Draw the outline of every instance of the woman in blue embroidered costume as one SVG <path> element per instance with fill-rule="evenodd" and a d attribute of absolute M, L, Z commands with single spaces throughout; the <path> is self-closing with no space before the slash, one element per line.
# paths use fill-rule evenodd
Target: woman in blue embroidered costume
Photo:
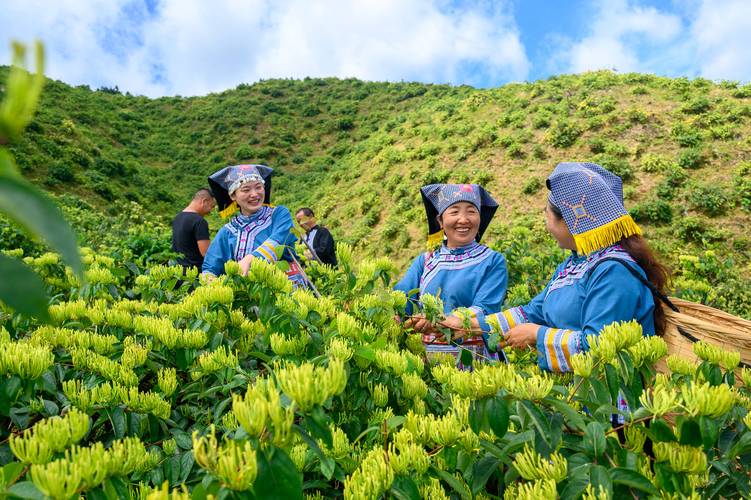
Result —
<path fill-rule="evenodd" d="M 395 289 L 408 293 L 412 290 L 418 289 L 420 294 L 430 294 L 442 298 L 445 314 L 457 318 L 462 315 L 456 309 L 467 308 L 471 316 L 477 317 L 499 309 L 505 295 L 507 286 L 507 273 L 505 259 L 502 255 L 479 243 L 498 206 L 491 196 L 479 185 L 433 184 L 422 187 L 421 192 L 429 227 L 428 245 L 432 250 L 422 254 L 415 259 L 403 278 L 396 284 Z M 414 311 L 411 300 L 407 312 L 414 315 L 404 324 L 423 334 L 423 342 L 428 353 L 445 352 L 457 355 L 461 349 L 460 345 L 446 343 L 443 337 L 424 316 Z M 477 336 L 465 339 L 463 346 L 477 354 L 489 357 L 483 337 Z"/>
<path fill-rule="evenodd" d="M 295 237 L 291 230 L 293 226 L 291 214 L 285 206 L 270 206 L 271 178 L 272 168 L 262 165 L 238 165 L 224 168 L 209 176 L 209 184 L 217 201 L 222 216 L 227 217 L 238 211 L 219 231 L 211 243 L 204 258 L 202 270 L 204 274 L 216 276 L 224 274 L 224 264 L 230 260 L 236 260 L 240 265 L 242 273 L 247 274 L 251 259 L 260 258 L 275 264 L 280 258 L 290 263 L 290 269 L 286 275 L 297 285 L 303 284 L 304 280 L 293 256 Z"/>
<path fill-rule="evenodd" d="M 653 295 L 645 280 L 662 293 L 668 277 L 667 270 L 657 262 L 645 241 L 640 235 L 640 229 L 623 206 L 622 183 L 620 177 L 593 163 L 559 163 L 546 181 L 550 192 L 545 212 L 547 229 L 562 248 L 572 250 L 571 254 L 556 270 L 546 288 L 527 304 L 509 309 L 493 315 L 504 336 L 505 344 L 516 347 L 537 346 L 539 367 L 554 372 L 570 372 L 570 356 L 589 350 L 588 335 L 597 335 L 603 327 L 615 321 L 636 320 L 641 324 L 644 335 L 660 334 L 665 328 L 665 319 L 661 304 Z M 491 330 L 485 317 L 473 323 L 487 333 Z"/>

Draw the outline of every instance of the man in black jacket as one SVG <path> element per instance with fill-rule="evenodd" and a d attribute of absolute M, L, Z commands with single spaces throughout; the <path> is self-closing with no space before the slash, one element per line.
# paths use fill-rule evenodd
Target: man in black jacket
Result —
<path fill-rule="evenodd" d="M 306 233 L 302 238 L 314 252 L 316 257 L 322 262 L 333 266 L 337 265 L 336 253 L 334 240 L 328 229 L 317 224 L 313 210 L 307 207 L 303 207 L 298 210 L 295 215 L 296 220 Z"/>

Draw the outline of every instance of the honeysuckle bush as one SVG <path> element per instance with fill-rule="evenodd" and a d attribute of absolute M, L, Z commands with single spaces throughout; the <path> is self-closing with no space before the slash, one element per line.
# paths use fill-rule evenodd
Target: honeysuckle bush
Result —
<path fill-rule="evenodd" d="M 110 257 L 83 249 L 87 280 L 83 283 L 52 254 L 26 259 L 49 287 L 51 324 L 41 324 L 4 307 L 0 317 L 0 494 L 8 498 L 209 498 L 317 498 L 337 496 L 348 498 L 618 498 L 744 497 L 750 495 L 749 472 L 751 468 L 751 369 L 739 368 L 740 356 L 700 342 L 694 347 L 700 363 L 670 355 L 662 338 L 644 337 L 636 322 L 608 325 L 591 344 L 590 352 L 572 357 L 573 374 L 550 374 L 539 371 L 532 352 L 512 352 L 513 364 L 475 363 L 472 370 L 458 370 L 452 357 L 425 358 L 420 336 L 403 329 L 393 316 L 405 314 L 406 298 L 388 288 L 396 270 L 387 259 L 354 260 L 350 248 L 339 246 L 340 267 L 307 266 L 321 297 L 308 290 L 294 290 L 280 267 L 254 260 L 246 278 L 231 261 L 224 275 L 210 282 L 178 267 L 152 266 L 135 274 Z M 427 298 L 428 312 L 440 320 L 440 301 Z M 654 365 L 665 357 L 666 373 L 658 373 Z"/>

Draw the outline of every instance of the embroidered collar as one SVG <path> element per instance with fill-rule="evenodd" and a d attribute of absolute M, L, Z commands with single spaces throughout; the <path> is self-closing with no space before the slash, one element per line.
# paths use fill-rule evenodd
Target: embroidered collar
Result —
<path fill-rule="evenodd" d="M 587 255 L 580 255 L 575 252 L 573 252 L 551 282 L 546 296 L 555 290 L 561 288 L 574 284 L 586 276 L 589 269 L 598 262 L 604 258 L 617 256 L 617 258 L 631 262 L 634 262 L 632 257 L 628 254 L 622 246 L 617 244 L 591 253 Z"/>
<path fill-rule="evenodd" d="M 470 252 L 481 246 L 477 241 L 473 241 L 467 245 L 455 248 L 450 248 L 444 243 L 439 250 L 438 253 L 442 255 L 461 255 L 465 253 Z"/>
<path fill-rule="evenodd" d="M 239 213 L 232 218 L 231 224 L 239 229 L 241 229 L 249 224 L 254 223 L 266 218 L 272 210 L 269 206 L 262 206 L 259 210 L 252 214 L 247 216 Z"/>

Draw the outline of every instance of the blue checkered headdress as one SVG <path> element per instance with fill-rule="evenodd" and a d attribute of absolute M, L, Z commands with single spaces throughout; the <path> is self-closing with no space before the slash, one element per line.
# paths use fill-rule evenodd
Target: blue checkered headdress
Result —
<path fill-rule="evenodd" d="M 428 239 L 428 245 L 431 249 L 441 244 L 444 234 L 436 218 L 453 204 L 464 201 L 473 204 L 480 212 L 480 225 L 476 239 L 479 241 L 489 224 L 498 207 L 497 203 L 483 187 L 475 184 L 430 184 L 421 188 L 421 193 L 426 212 L 429 232 Z"/>
<path fill-rule="evenodd" d="M 273 171 L 270 167 L 263 165 L 237 165 L 226 167 L 209 176 L 208 181 L 215 198 L 222 217 L 226 217 L 237 211 L 237 205 L 229 196 L 244 183 L 256 181 L 263 183 L 265 192 L 264 203 L 270 203 L 271 181 L 271 175 Z"/>
<path fill-rule="evenodd" d="M 546 182 L 550 192 L 549 199 L 561 212 L 568 228 L 574 237 L 578 253 L 587 254 L 614 244 L 626 237 L 642 233 L 625 208 L 623 202 L 622 179 L 595 163 L 571 162 L 558 164 Z"/>

